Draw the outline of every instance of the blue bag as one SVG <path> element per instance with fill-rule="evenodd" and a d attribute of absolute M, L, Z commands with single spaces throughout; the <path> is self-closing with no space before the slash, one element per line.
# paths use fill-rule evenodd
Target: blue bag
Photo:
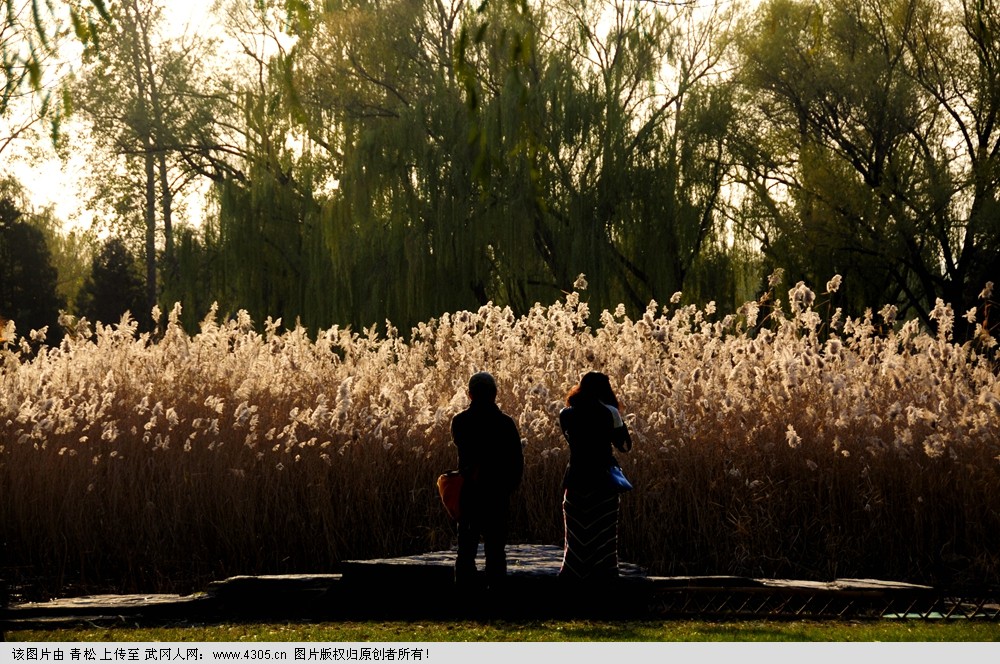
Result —
<path fill-rule="evenodd" d="M 613 490 L 620 493 L 632 490 L 633 486 L 625 476 L 620 466 L 613 465 L 609 467 L 608 475 L 611 486 Z"/>

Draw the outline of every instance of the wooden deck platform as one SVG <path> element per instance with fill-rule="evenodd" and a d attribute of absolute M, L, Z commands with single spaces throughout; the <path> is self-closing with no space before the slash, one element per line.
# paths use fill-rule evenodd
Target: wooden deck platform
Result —
<path fill-rule="evenodd" d="M 562 552 L 560 547 L 541 545 L 509 545 L 507 586 L 498 591 L 460 594 L 452 584 L 455 551 L 444 551 L 400 558 L 344 562 L 341 573 L 234 577 L 211 583 L 205 591 L 188 595 L 96 595 L 33 603 L 16 603 L 0 611 L 0 627 L 7 630 L 87 624 L 113 625 L 188 624 L 239 621 L 312 621 L 358 619 L 415 619 L 589 617 L 622 618 L 956 618 L 1000 620 L 1000 594 L 993 592 L 949 594 L 924 586 L 867 579 L 842 579 L 826 582 L 729 577 L 656 577 L 629 563 L 620 563 L 620 579 L 604 587 L 576 586 L 557 577 Z"/>

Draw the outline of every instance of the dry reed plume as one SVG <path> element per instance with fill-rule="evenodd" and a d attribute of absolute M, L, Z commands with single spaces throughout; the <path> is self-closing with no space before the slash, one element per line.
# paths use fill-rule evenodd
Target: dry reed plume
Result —
<path fill-rule="evenodd" d="M 498 378 L 501 406 L 516 418 L 525 444 L 526 481 L 517 495 L 512 541 L 561 543 L 560 482 L 568 453 L 556 423 L 566 390 L 586 370 L 599 369 L 612 376 L 637 445 L 622 463 L 637 489 L 623 499 L 621 555 L 659 574 L 731 574 L 817 578 L 867 576 L 951 584 L 989 581 L 1000 572 L 1000 411 L 995 342 L 982 324 L 977 339 L 964 343 L 951 339 L 951 308 L 939 303 L 934 333 L 896 320 L 893 308 L 852 318 L 827 310 L 802 283 L 781 302 L 747 302 L 738 315 L 717 319 L 713 306 L 651 305 L 636 321 L 620 309 L 602 313 L 594 328 L 580 292 L 520 317 L 495 305 L 446 315 L 416 327 L 409 336 L 332 328 L 314 335 L 268 320 L 260 333 L 245 313 L 221 322 L 212 310 L 194 336 L 182 331 L 175 310 L 158 335 L 139 335 L 128 317 L 112 327 L 78 322 L 61 346 L 30 353 L 7 324 L 0 376 L 0 518 L 4 577 L 52 591 L 74 584 L 121 589 L 185 589 L 226 574 L 334 570 L 340 560 L 448 548 L 454 535 L 433 488 L 436 475 L 456 463 L 448 429 L 451 417 L 466 405 L 465 384 L 472 371 L 489 370 Z"/>

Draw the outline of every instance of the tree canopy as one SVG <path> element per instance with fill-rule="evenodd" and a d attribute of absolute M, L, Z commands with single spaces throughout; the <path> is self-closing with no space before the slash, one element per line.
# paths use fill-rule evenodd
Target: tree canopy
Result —
<path fill-rule="evenodd" d="M 990 1 L 886 0 L 837 0 L 829 2 L 774 0 L 762 6 L 742 47 L 741 73 L 753 102 L 746 107 L 751 121 L 745 128 L 746 179 L 763 214 L 748 219 L 767 254 L 786 262 L 798 275 L 818 282 L 825 273 L 858 274 L 848 285 L 859 305 L 890 301 L 927 321 L 937 298 L 965 308 L 975 305 L 982 286 L 997 274 L 1000 251 L 1000 218 L 997 207 L 1000 182 L 1000 37 L 997 8 Z"/>
<path fill-rule="evenodd" d="M 121 237 L 136 228 L 145 267 L 146 304 L 184 301 L 308 326 L 392 324 L 405 328 L 442 313 L 495 302 L 520 313 L 572 290 L 583 273 L 594 313 L 621 303 L 634 314 L 679 292 L 730 313 L 765 290 L 764 276 L 783 267 L 787 288 L 801 280 L 819 286 L 838 273 L 845 284 L 832 298 L 854 311 L 887 303 L 930 324 L 938 298 L 963 311 L 979 306 L 983 285 L 996 278 L 1000 253 L 1000 24 L 995 0 L 773 0 L 750 6 L 716 0 L 705 4 L 611 0 L 494 1 L 360 0 L 314 3 L 287 0 L 224 0 L 216 8 L 226 36 L 210 40 L 182 39 L 163 30 L 162 4 L 149 0 L 74 6 L 79 39 L 91 46 L 68 92 L 101 152 L 94 165 L 101 209 Z M 197 225 L 178 204 L 186 189 L 208 187 L 204 218 Z M 5 30 L 29 40 L 42 38 L 8 19 Z"/>
<path fill-rule="evenodd" d="M 0 189 L 0 320 L 14 321 L 19 335 L 25 338 L 32 331 L 46 330 L 52 341 L 62 337 L 58 324 L 58 311 L 64 304 L 57 292 L 58 273 L 53 265 L 43 232 L 27 220 L 20 208 L 21 204 L 7 182 Z"/>

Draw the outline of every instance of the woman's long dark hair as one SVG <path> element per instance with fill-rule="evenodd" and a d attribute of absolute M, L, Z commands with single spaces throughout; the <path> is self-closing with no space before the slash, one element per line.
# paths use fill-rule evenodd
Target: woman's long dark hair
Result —
<path fill-rule="evenodd" d="M 571 389 L 566 398 L 566 405 L 572 407 L 579 406 L 589 402 L 599 401 L 620 410 L 621 406 L 611 386 L 609 377 L 604 373 L 592 371 L 587 373 L 581 378 L 580 382 Z"/>

